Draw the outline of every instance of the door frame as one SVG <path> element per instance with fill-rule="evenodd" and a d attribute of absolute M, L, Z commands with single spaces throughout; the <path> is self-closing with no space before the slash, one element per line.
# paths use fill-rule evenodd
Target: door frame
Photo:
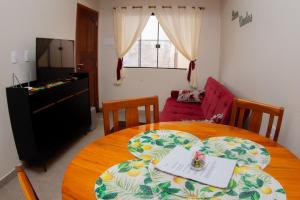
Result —
<path fill-rule="evenodd" d="M 99 50 L 98 52 L 99 44 L 98 45 L 99 37 L 99 12 L 88 7 L 82 4 L 78 3 L 77 2 L 76 15 L 76 26 L 75 37 L 76 37 L 75 41 L 76 63 L 76 67 L 75 65 L 76 73 L 78 70 L 79 54 L 77 50 L 77 43 L 79 35 L 78 27 L 79 13 L 83 10 L 88 12 L 92 12 L 92 13 L 97 15 L 97 31 L 96 44 L 97 42 L 96 49 L 96 55 L 97 53 L 96 60 L 96 68 L 95 70 L 97 74 L 96 79 L 96 87 L 95 85 L 96 93 L 95 105 L 97 113 L 98 112 L 100 112 L 99 101 L 99 80 L 98 82 L 99 76 L 98 64 L 99 60 Z"/>

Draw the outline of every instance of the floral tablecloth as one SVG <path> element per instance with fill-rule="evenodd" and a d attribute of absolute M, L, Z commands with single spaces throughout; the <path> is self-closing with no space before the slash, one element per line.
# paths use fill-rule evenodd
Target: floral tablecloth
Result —
<path fill-rule="evenodd" d="M 272 177 L 268 174 L 258 169 L 246 166 L 236 167 L 233 175 L 226 189 L 222 189 L 203 184 L 190 180 L 168 174 L 160 171 L 156 169 L 150 165 L 149 170 L 153 183 L 154 189 L 155 194 L 158 195 L 159 199 L 172 199 L 169 194 L 168 191 L 171 187 L 171 191 L 175 192 L 171 195 L 175 195 L 187 199 L 222 199 L 226 200 L 237 199 L 252 199 L 250 200 L 268 199 L 273 200 L 278 199 L 282 200 L 286 199 L 285 193 L 281 185 Z"/>
<path fill-rule="evenodd" d="M 134 155 L 138 158 L 146 160 L 152 160 L 157 163 L 171 151 L 174 148 L 178 145 L 185 147 L 186 149 L 190 149 L 197 146 L 198 147 L 202 146 L 200 139 L 189 133 L 184 132 L 175 130 L 155 130 L 151 131 L 148 131 L 140 134 L 130 139 L 128 143 L 128 150 Z"/>
<path fill-rule="evenodd" d="M 112 167 L 105 171 L 96 181 L 95 190 L 97 199 L 126 199 L 130 200 L 147 199 L 161 199 L 165 200 L 188 199 L 223 199 L 227 200 L 236 199 L 245 199 L 258 200 L 262 199 L 273 200 L 275 199 L 282 200 L 286 199 L 285 191 L 280 184 L 272 177 L 268 174 L 260 170 L 246 166 L 236 167 L 234 171 L 234 174 L 226 189 L 221 189 L 202 184 L 197 182 L 167 174 L 157 170 L 153 166 L 150 161 L 140 160 L 131 160 L 123 162 Z"/>
<path fill-rule="evenodd" d="M 220 157 L 224 158 L 237 160 L 239 166 L 245 165 L 263 169 L 267 166 L 271 158 L 268 152 L 265 147 L 252 141 L 240 138 L 232 137 L 212 137 L 203 141 L 203 145 L 200 149 L 203 153 L 212 156 Z"/>
<path fill-rule="evenodd" d="M 270 161 L 270 156 L 267 150 L 263 146 L 252 141 L 233 137 L 217 137 L 209 138 L 202 143 L 198 138 L 189 133 L 173 130 L 153 130 L 138 135 L 132 138 L 128 143 L 128 150 L 139 159 L 135 160 L 129 160 L 118 164 L 105 171 L 97 180 L 95 186 L 95 190 L 97 199 L 126 199 L 130 200 L 141 199 L 161 199 L 165 200 L 194 199 L 205 199 L 218 200 L 223 199 L 227 200 L 232 199 L 243 199 L 258 200 L 262 199 L 271 200 L 285 200 L 286 196 L 285 192 L 280 183 L 271 176 L 259 169 L 265 168 Z M 226 189 L 217 188 L 165 173 L 154 168 L 155 164 L 179 144 L 189 150 L 199 149 L 206 154 L 231 159 L 236 159 L 238 162 L 228 186 Z"/>
<path fill-rule="evenodd" d="M 154 195 L 152 189 L 152 181 L 147 167 L 148 167 L 150 161 L 138 160 L 130 160 L 123 162 L 114 166 L 110 168 L 106 171 L 97 179 L 95 188 L 97 199 L 153 199 Z"/>

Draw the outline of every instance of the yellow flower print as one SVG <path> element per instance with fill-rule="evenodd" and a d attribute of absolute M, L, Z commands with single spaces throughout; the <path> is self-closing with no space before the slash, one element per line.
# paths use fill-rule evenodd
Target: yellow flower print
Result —
<path fill-rule="evenodd" d="M 161 137 L 157 134 L 153 134 L 152 133 L 151 138 L 156 139 L 160 138 Z"/>
<path fill-rule="evenodd" d="M 145 154 L 141 156 L 143 160 L 151 160 L 152 158 L 152 156 L 147 154 Z"/>
<path fill-rule="evenodd" d="M 256 164 L 255 167 L 256 169 L 260 169 L 261 170 L 262 169 L 260 165 Z"/>
<path fill-rule="evenodd" d="M 134 142 L 130 145 L 134 148 L 135 148 L 141 145 L 141 143 L 139 142 Z"/>
<path fill-rule="evenodd" d="M 258 153 L 259 152 L 255 149 L 251 150 L 249 152 L 254 155 L 257 155 Z"/>
<path fill-rule="evenodd" d="M 105 181 L 109 181 L 113 179 L 113 174 L 109 173 L 110 172 L 105 172 L 105 173 L 101 175 L 102 180 Z"/>
<path fill-rule="evenodd" d="M 236 138 L 235 143 L 241 144 L 242 142 L 243 144 L 243 140 L 237 139 Z"/>
<path fill-rule="evenodd" d="M 218 190 L 218 188 L 210 186 L 209 189 L 210 190 L 214 192 Z"/>
<path fill-rule="evenodd" d="M 142 146 L 143 150 L 151 150 L 152 148 L 152 146 L 150 145 L 144 145 Z"/>
<path fill-rule="evenodd" d="M 235 142 L 231 141 L 226 143 L 228 144 L 227 145 L 231 146 L 235 146 L 237 144 Z"/>
<path fill-rule="evenodd" d="M 154 164 L 155 165 L 159 163 L 161 161 L 157 159 L 155 159 L 151 161 L 153 165 Z"/>
<path fill-rule="evenodd" d="M 198 195 L 196 194 L 189 194 L 187 197 L 187 199 L 199 199 Z"/>
<path fill-rule="evenodd" d="M 270 187 L 266 186 L 262 188 L 261 191 L 262 193 L 268 195 L 272 193 L 272 189 Z"/>
<path fill-rule="evenodd" d="M 144 162 L 140 161 L 136 161 L 138 162 L 134 162 L 133 165 L 135 167 L 139 167 L 137 168 L 144 167 Z"/>
<path fill-rule="evenodd" d="M 239 174 L 247 172 L 250 168 L 246 166 L 243 166 L 239 167 L 235 167 L 234 172 L 234 174 Z"/>
<path fill-rule="evenodd" d="M 185 182 L 186 178 L 185 180 L 184 178 L 175 176 L 173 179 L 173 180 L 175 183 L 180 184 L 184 182 Z"/>
<path fill-rule="evenodd" d="M 191 148 L 193 146 L 191 145 L 193 144 L 189 143 L 183 146 L 186 148 Z"/>
<path fill-rule="evenodd" d="M 136 169 L 132 169 L 126 173 L 128 174 L 128 175 L 132 177 L 134 177 L 139 176 L 140 172 L 140 171 Z"/>

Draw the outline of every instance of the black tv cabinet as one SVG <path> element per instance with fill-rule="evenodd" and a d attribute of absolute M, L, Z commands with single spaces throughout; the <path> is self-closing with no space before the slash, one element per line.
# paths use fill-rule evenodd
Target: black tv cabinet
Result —
<path fill-rule="evenodd" d="M 78 79 L 76 80 L 68 81 L 61 85 L 35 92 L 31 92 L 26 88 L 22 88 L 18 86 L 6 88 L 9 112 L 14 138 L 20 160 L 30 163 L 37 163 L 44 164 L 51 155 L 62 147 L 69 141 L 80 135 L 85 134 L 89 131 L 91 119 L 89 95 L 88 74 L 84 73 L 76 73 L 72 75 Z"/>

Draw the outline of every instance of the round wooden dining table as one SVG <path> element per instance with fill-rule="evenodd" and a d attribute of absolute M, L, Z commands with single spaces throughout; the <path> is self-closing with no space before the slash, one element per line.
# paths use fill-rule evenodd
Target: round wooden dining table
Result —
<path fill-rule="evenodd" d="M 163 122 L 159 123 L 149 124 L 125 129 L 100 138 L 84 147 L 80 151 L 69 164 L 65 172 L 62 187 L 62 199 L 78 199 L 82 200 L 89 199 L 97 199 L 94 190 L 96 180 L 105 170 L 118 163 L 136 158 L 128 151 L 128 142 L 130 138 L 140 133 L 151 130 L 178 130 L 191 133 L 202 140 L 212 137 L 223 136 L 232 136 L 247 139 L 263 145 L 267 149 L 271 156 L 271 161 L 264 171 L 268 173 L 278 180 L 286 191 L 287 199 L 300 199 L 300 160 L 287 149 L 275 142 L 269 139 L 252 132 L 245 130 L 229 126 L 209 123 L 195 122 Z"/>

